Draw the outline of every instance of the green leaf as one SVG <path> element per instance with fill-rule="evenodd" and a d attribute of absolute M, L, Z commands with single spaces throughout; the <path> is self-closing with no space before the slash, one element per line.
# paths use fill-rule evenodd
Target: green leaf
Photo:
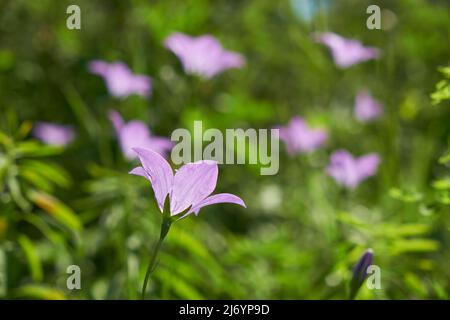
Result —
<path fill-rule="evenodd" d="M 440 157 L 438 161 L 439 161 L 439 164 L 445 164 L 450 163 L 450 152 L 446 152 L 448 153 Z"/>
<path fill-rule="evenodd" d="M 51 192 L 53 191 L 53 187 L 51 183 L 40 175 L 35 171 L 27 168 L 23 168 L 19 169 L 19 176 L 21 177 L 35 187 L 42 190 L 47 192 Z"/>
<path fill-rule="evenodd" d="M 42 266 L 38 253 L 32 241 L 25 235 L 19 235 L 18 242 L 22 249 L 25 254 L 27 261 L 31 274 L 32 279 L 35 281 L 42 281 L 43 277 L 43 273 Z"/>
<path fill-rule="evenodd" d="M 438 180 L 434 181 L 432 184 L 432 185 L 435 189 L 442 190 L 449 190 L 450 188 L 450 177 L 445 177 L 445 178 Z"/>
<path fill-rule="evenodd" d="M 191 299 L 195 300 L 204 299 L 200 292 L 193 286 L 185 281 L 184 279 L 180 278 L 176 275 L 165 270 L 161 268 L 157 272 L 157 278 L 161 279 L 161 281 L 166 283 L 175 293 L 180 299 Z"/>
<path fill-rule="evenodd" d="M 69 105 L 76 116 L 80 124 L 84 126 L 91 138 L 95 138 L 99 132 L 98 125 L 95 119 L 91 113 L 88 106 L 77 91 L 74 86 L 66 84 L 62 86 L 62 92 L 66 99 Z"/>
<path fill-rule="evenodd" d="M 18 168 L 24 168 L 35 173 L 35 174 L 39 175 L 61 187 L 65 188 L 71 186 L 71 180 L 69 175 L 64 169 L 57 165 L 52 163 L 34 160 L 23 160 Z"/>
<path fill-rule="evenodd" d="M 368 225 L 358 218 L 346 212 L 338 212 L 336 215 L 337 220 L 343 223 L 356 227 L 365 227 Z"/>
<path fill-rule="evenodd" d="M 402 190 L 398 188 L 391 188 L 389 191 L 389 195 L 394 199 L 409 203 L 413 203 L 422 200 L 423 196 L 422 194 L 414 191 L 408 191 Z"/>
<path fill-rule="evenodd" d="M 391 248 L 393 254 L 396 255 L 409 252 L 432 252 L 438 250 L 440 244 L 436 241 L 427 239 L 409 239 L 407 240 L 404 239 L 400 240 L 396 240 L 392 243 Z"/>
<path fill-rule="evenodd" d="M 409 224 L 384 224 L 379 230 L 381 235 L 397 237 L 401 237 L 416 236 L 422 235 L 428 233 L 431 229 L 429 225 L 418 223 L 413 223 Z"/>
<path fill-rule="evenodd" d="M 19 288 L 15 291 L 15 296 L 21 298 L 35 299 L 44 300 L 65 300 L 66 298 L 63 292 L 56 289 L 40 285 L 34 284 L 26 285 Z"/>
<path fill-rule="evenodd" d="M 427 297 L 428 291 L 426 287 L 420 278 L 416 275 L 412 273 L 409 272 L 405 274 L 404 279 L 407 286 L 408 287 L 420 297 Z"/>
<path fill-rule="evenodd" d="M 19 183 L 16 177 L 11 176 L 8 180 L 7 183 L 11 196 L 16 204 L 24 211 L 26 212 L 30 210 L 30 203 L 25 198 L 22 193 Z"/>
<path fill-rule="evenodd" d="M 70 208 L 60 201 L 54 197 L 44 192 L 31 190 L 28 194 L 28 198 L 35 204 L 53 217 L 60 223 L 70 229 L 70 230 L 77 231 L 81 230 L 82 226 L 81 220 L 79 218 Z"/>
<path fill-rule="evenodd" d="M 16 158 L 27 157 L 38 157 L 54 155 L 60 154 L 64 150 L 62 147 L 49 145 L 44 145 L 36 141 L 25 141 L 18 144 L 17 146 L 13 151 L 13 153 Z"/>

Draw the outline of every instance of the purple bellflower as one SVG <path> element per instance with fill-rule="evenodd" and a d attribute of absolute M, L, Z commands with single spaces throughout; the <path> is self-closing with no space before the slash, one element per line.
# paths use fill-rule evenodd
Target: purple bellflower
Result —
<path fill-rule="evenodd" d="M 354 114 L 357 120 L 361 122 L 368 122 L 374 120 L 380 116 L 382 112 L 382 108 L 380 103 L 371 96 L 368 91 L 364 90 L 359 92 L 355 100 Z"/>
<path fill-rule="evenodd" d="M 353 189 L 359 185 L 365 179 L 376 174 L 380 161 L 380 157 L 374 153 L 369 154 L 356 158 L 346 150 L 338 150 L 331 155 L 330 162 L 326 172 L 335 179 L 337 183 L 349 189 Z"/>
<path fill-rule="evenodd" d="M 108 90 L 112 96 L 119 97 L 125 97 L 134 94 L 142 96 L 149 96 L 151 93 L 152 85 L 151 78 L 145 75 L 141 75 L 133 74 L 126 64 L 119 62 L 108 63 L 100 60 L 94 60 L 89 63 L 89 69 L 91 73 L 101 76 L 105 82 Z"/>
<path fill-rule="evenodd" d="M 141 148 L 133 148 L 140 160 L 142 166 L 133 169 L 130 174 L 141 176 L 149 180 L 152 186 L 157 204 L 160 210 L 163 214 L 163 218 L 160 236 L 147 269 L 142 290 L 142 299 L 144 299 L 149 276 L 154 269 L 156 264 L 156 258 L 162 244 L 173 222 L 181 219 L 193 213 L 197 216 L 201 208 L 214 204 L 221 203 L 233 203 L 241 206 L 246 207 L 242 199 L 235 195 L 227 193 L 223 193 L 211 195 L 216 186 L 218 175 L 218 167 L 217 162 L 208 160 L 189 163 L 183 166 L 174 173 L 168 162 L 160 155 L 154 151 Z M 181 215 L 179 219 L 174 217 Z"/>
<path fill-rule="evenodd" d="M 367 271 L 368 267 L 372 265 L 373 259 L 373 250 L 368 248 L 360 258 L 356 265 L 355 265 L 350 283 L 350 300 L 354 299 L 359 289 L 367 277 L 369 273 Z"/>
<path fill-rule="evenodd" d="M 296 116 L 291 119 L 288 125 L 283 127 L 279 127 L 279 135 L 281 140 L 285 143 L 287 152 L 291 155 L 303 152 L 310 152 L 318 148 L 326 141 L 328 136 L 326 131 L 322 129 L 313 129 L 308 126 L 302 118 Z"/>
<path fill-rule="evenodd" d="M 54 124 L 45 122 L 39 122 L 34 125 L 32 132 L 33 136 L 35 137 L 44 143 L 57 146 L 64 146 L 72 142 L 75 137 L 75 132 L 71 126 Z"/>
<path fill-rule="evenodd" d="M 314 39 L 318 42 L 323 44 L 331 50 L 331 54 L 336 65 L 341 68 L 347 68 L 355 64 L 369 60 L 378 58 L 380 54 L 380 50 L 377 48 L 363 46 L 359 41 L 348 39 L 331 32 L 325 32 L 323 33 L 318 33 L 314 34 Z"/>
<path fill-rule="evenodd" d="M 173 146 L 173 142 L 168 138 L 152 135 L 150 131 L 147 127 L 144 122 L 136 120 L 130 121 L 126 124 L 119 113 L 115 111 L 109 111 L 109 117 L 114 127 L 123 153 L 126 158 L 130 160 L 136 158 L 136 153 L 131 149 L 135 147 L 150 149 L 164 156 L 167 156 Z"/>
<path fill-rule="evenodd" d="M 180 33 L 172 33 L 165 41 L 165 46 L 175 54 L 180 60 L 185 72 L 189 74 L 196 74 L 206 79 L 211 78 L 220 73 L 228 69 L 242 67 L 245 63 L 245 59 L 238 53 L 225 50 L 217 39 L 210 35 L 205 35 L 197 37 L 193 37 Z"/>
<path fill-rule="evenodd" d="M 159 209 L 163 212 L 166 199 L 168 196 L 170 207 L 170 217 L 184 213 L 183 217 L 193 213 L 198 216 L 200 209 L 206 206 L 219 203 L 233 203 L 245 207 L 243 200 L 236 195 L 225 193 L 211 195 L 216 186 L 218 175 L 218 166 L 216 161 L 204 160 L 186 164 L 179 169 L 174 174 L 168 162 L 156 152 L 142 148 L 133 148 L 143 165 L 132 170 L 130 174 L 142 176 L 148 179 L 151 183 Z"/>

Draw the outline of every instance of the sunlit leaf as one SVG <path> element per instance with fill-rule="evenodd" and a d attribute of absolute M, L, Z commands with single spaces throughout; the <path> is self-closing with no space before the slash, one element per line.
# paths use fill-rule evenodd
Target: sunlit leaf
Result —
<path fill-rule="evenodd" d="M 19 143 L 14 151 L 14 155 L 18 158 L 23 157 L 38 157 L 54 155 L 60 154 L 64 150 L 62 147 L 47 145 L 43 145 L 36 141 L 26 141 Z"/>
<path fill-rule="evenodd" d="M 450 190 L 450 177 L 447 177 L 442 179 L 434 181 L 432 185 L 435 188 L 439 190 Z"/>
<path fill-rule="evenodd" d="M 82 224 L 80 220 L 76 214 L 67 206 L 57 199 L 50 195 L 43 192 L 31 190 L 28 194 L 28 196 L 32 202 L 49 214 L 56 220 L 63 225 L 74 231 L 78 231 L 82 228 Z"/>
<path fill-rule="evenodd" d="M 398 254 L 410 252 L 429 252 L 436 251 L 439 247 L 439 242 L 433 240 L 425 239 L 402 239 L 393 241 L 391 248 L 393 254 Z"/>
<path fill-rule="evenodd" d="M 26 285 L 18 288 L 15 292 L 15 295 L 19 298 L 37 299 L 42 300 L 65 300 L 66 298 L 63 292 L 56 289 L 45 286 L 34 284 Z"/>
<path fill-rule="evenodd" d="M 416 192 L 412 191 L 408 191 L 402 190 L 398 188 L 393 188 L 389 190 L 389 195 L 393 198 L 400 201 L 412 203 L 415 202 L 422 200 L 423 196 L 421 193 Z"/>
<path fill-rule="evenodd" d="M 52 163 L 34 160 L 23 160 L 20 165 L 20 168 L 24 168 L 35 173 L 37 175 L 39 175 L 61 187 L 69 187 L 71 183 L 71 180 L 69 175 L 64 169 L 57 165 Z"/>

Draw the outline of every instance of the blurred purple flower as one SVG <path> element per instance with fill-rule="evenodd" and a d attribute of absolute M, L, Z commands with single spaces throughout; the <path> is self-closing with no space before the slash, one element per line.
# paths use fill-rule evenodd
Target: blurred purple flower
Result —
<path fill-rule="evenodd" d="M 330 49 L 334 61 L 337 66 L 343 68 L 347 68 L 355 64 L 379 57 L 380 51 L 378 48 L 370 47 L 365 47 L 358 41 L 342 37 L 334 33 L 328 32 L 322 33 L 315 33 L 314 38 L 317 42 L 322 43 Z"/>
<path fill-rule="evenodd" d="M 367 249 L 361 257 L 355 266 L 353 271 L 352 278 L 350 284 L 350 299 L 354 299 L 356 294 L 368 275 L 367 268 L 372 265 L 373 259 L 373 249 Z"/>
<path fill-rule="evenodd" d="M 44 143 L 52 145 L 60 146 L 64 146 L 72 142 L 75 137 L 75 132 L 71 126 L 54 124 L 54 123 L 39 122 L 34 125 L 32 132 L 33 136 L 40 140 Z"/>
<path fill-rule="evenodd" d="M 210 35 L 205 35 L 197 37 L 193 37 L 180 33 L 172 33 L 165 41 L 165 46 L 175 54 L 180 60 L 186 73 L 191 74 L 196 74 L 208 79 L 230 68 L 240 68 L 245 64 L 245 60 L 240 54 L 230 51 L 224 50 L 217 39 Z"/>
<path fill-rule="evenodd" d="M 356 98 L 354 112 L 355 117 L 362 122 L 367 122 L 375 119 L 379 117 L 382 112 L 382 108 L 379 102 L 374 99 L 369 93 L 369 92 L 365 90 L 359 92 Z"/>
<path fill-rule="evenodd" d="M 380 161 L 380 157 L 374 153 L 365 155 L 355 159 L 348 151 L 343 150 L 339 150 L 331 154 L 330 163 L 327 169 L 327 173 L 334 178 L 336 182 L 348 188 L 353 189 L 360 183 L 367 178 L 376 174 Z"/>
<path fill-rule="evenodd" d="M 151 78 L 147 76 L 133 74 L 126 64 L 119 62 L 110 63 L 98 60 L 94 60 L 89 63 L 89 69 L 91 73 L 102 76 L 111 95 L 117 97 L 125 97 L 134 94 L 142 96 L 149 96 L 151 93 Z"/>
<path fill-rule="evenodd" d="M 233 203 L 246 207 L 242 199 L 232 194 L 223 193 L 211 195 L 216 186 L 218 175 L 218 166 L 216 161 L 205 160 L 187 164 L 178 169 L 174 175 L 169 163 L 162 157 L 153 151 L 140 148 L 132 148 L 137 154 L 141 162 L 142 166 L 134 169 L 129 173 L 147 178 L 151 183 L 159 209 L 164 213 L 164 206 L 167 196 L 169 197 L 170 209 L 170 216 L 174 216 L 184 212 L 184 214 L 181 218 L 193 213 L 198 216 L 200 209 L 206 206 L 219 203 Z"/>
<path fill-rule="evenodd" d="M 157 136 L 153 136 L 143 121 L 133 120 L 125 124 L 119 112 L 114 111 L 109 111 L 109 117 L 115 129 L 123 153 L 126 158 L 130 160 L 136 158 L 136 154 L 132 149 L 135 147 L 145 148 L 153 150 L 163 156 L 167 156 L 167 153 L 173 148 L 173 142 L 168 138 Z"/>
<path fill-rule="evenodd" d="M 322 129 L 313 129 L 308 126 L 302 118 L 297 116 L 292 118 L 287 126 L 283 127 L 279 127 L 279 135 L 281 140 L 285 143 L 286 147 L 288 153 L 292 155 L 302 152 L 310 152 L 318 148 L 326 141 L 328 136 L 326 131 Z"/>

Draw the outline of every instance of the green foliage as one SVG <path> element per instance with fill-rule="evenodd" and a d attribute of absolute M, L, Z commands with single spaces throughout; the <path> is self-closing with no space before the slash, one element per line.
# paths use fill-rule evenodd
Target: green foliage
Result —
<path fill-rule="evenodd" d="M 118 110 L 127 121 L 135 118 L 146 122 L 154 134 L 168 136 L 177 128 L 191 128 L 194 120 L 202 120 L 205 128 L 268 128 L 285 123 L 298 114 L 314 126 L 326 127 L 330 138 L 323 150 L 290 157 L 281 146 L 279 174 L 261 177 L 252 165 L 221 165 L 217 192 L 232 192 L 246 200 L 247 210 L 233 205 L 217 205 L 202 209 L 200 215 L 174 223 L 161 251 L 158 264 L 149 284 L 148 297 L 159 299 L 346 299 L 353 266 L 367 247 L 374 248 L 374 263 L 381 267 L 381 290 L 370 290 L 363 284 L 358 299 L 448 299 L 450 290 L 450 192 L 449 183 L 450 109 L 445 106 L 449 97 L 449 67 L 440 68 L 444 79 L 435 70 L 448 63 L 449 4 L 445 1 L 379 1 L 380 8 L 389 10 L 392 26 L 383 30 L 368 30 L 365 25 L 366 9 L 372 1 L 334 1 L 306 23 L 296 14 L 290 1 L 210 1 L 76 0 L 82 11 L 82 30 L 66 29 L 66 1 L 27 1 L 5 0 L 0 2 L 0 273 L 5 272 L 6 290 L 0 290 L 1 298 L 72 299 L 138 299 L 151 251 L 158 238 L 161 217 L 147 180 L 127 174 L 137 164 L 124 159 L 106 113 L 111 109 Z M 243 53 L 247 67 L 224 73 L 207 81 L 185 74 L 178 59 L 163 46 L 164 38 L 175 30 L 193 35 L 214 34 L 226 48 Z M 152 76 L 154 93 L 148 100 L 134 95 L 120 100 L 109 96 L 102 80 L 88 73 L 87 64 L 91 59 L 122 60 L 136 72 Z M 379 173 L 353 190 L 343 190 L 324 172 L 331 152 L 342 147 L 357 155 L 377 151 L 382 158 Z M 332 31 L 382 49 L 382 59 L 358 64 L 344 71 L 336 68 L 327 49 L 311 40 L 312 32 Z M 29 132 L 37 120 L 71 124 L 78 130 L 75 142 L 66 148 L 47 146 L 35 140 Z M 367 87 L 384 106 L 383 116 L 371 124 L 355 122 L 352 112 L 356 91 Z M 66 286 L 66 268 L 73 263 L 82 269 L 82 290 L 69 291 Z"/>
<path fill-rule="evenodd" d="M 441 73 L 445 76 L 445 79 L 440 81 L 436 84 L 436 91 L 431 94 L 431 98 L 432 98 L 434 104 L 437 104 L 443 101 L 449 100 L 450 98 L 450 67 L 445 67 L 447 68 L 440 68 Z"/>

